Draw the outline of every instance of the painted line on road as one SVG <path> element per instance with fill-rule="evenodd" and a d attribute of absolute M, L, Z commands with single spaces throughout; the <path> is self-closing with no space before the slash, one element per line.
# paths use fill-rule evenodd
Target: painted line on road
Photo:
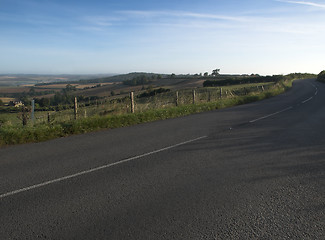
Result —
<path fill-rule="evenodd" d="M 313 99 L 313 97 L 312 97 L 308 98 L 308 99 L 301 102 L 303 104 L 304 104 L 309 101 Z"/>
<path fill-rule="evenodd" d="M 316 91 L 314 95 L 317 96 L 318 92 L 318 87 L 315 85 L 311 83 L 310 83 L 315 89 Z"/>
<path fill-rule="evenodd" d="M 313 99 L 314 96 L 317 96 L 318 92 L 318 90 L 317 86 L 311 83 L 310 83 L 315 89 L 316 90 L 314 94 L 315 95 L 301 102 L 303 104 L 307 103 L 308 102 Z"/>
<path fill-rule="evenodd" d="M 281 113 L 287 111 L 291 109 L 293 109 L 293 107 L 291 106 L 287 108 L 277 112 L 264 116 L 254 120 L 249 121 L 249 123 L 253 123 L 267 118 Z M 301 102 L 303 104 L 304 104 L 313 99 L 315 97 L 313 96 Z M 316 85 L 315 87 L 315 85 L 311 83 L 311 84 L 315 89 L 316 90 L 314 95 L 316 96 L 318 93 L 318 89 Z"/>
<path fill-rule="evenodd" d="M 187 144 L 207 138 L 207 136 L 204 136 L 183 142 L 173 145 L 157 150 L 140 155 L 129 158 L 113 163 L 105 165 L 88 170 L 82 171 L 78 173 L 55 179 L 38 184 L 37 184 L 23 188 L 9 192 L 0 195 L 0 199 L 20 193 L 35 189 L 55 183 L 62 182 L 62 181 L 70 179 L 84 175 L 104 169 L 108 168 L 128 162 L 145 157 L 151 155 L 171 149 Z"/>
<path fill-rule="evenodd" d="M 286 108 L 280 111 L 267 115 L 254 120 L 249 121 L 249 123 L 253 123 L 259 121 L 270 117 L 281 113 L 289 110 L 293 108 L 292 106 L 287 108 Z"/>

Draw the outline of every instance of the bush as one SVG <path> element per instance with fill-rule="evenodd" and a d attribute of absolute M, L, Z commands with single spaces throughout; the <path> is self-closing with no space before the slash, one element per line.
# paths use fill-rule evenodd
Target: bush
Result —
<path fill-rule="evenodd" d="M 317 81 L 324 82 L 325 82 L 325 70 L 321 72 L 320 72 L 317 77 Z"/>
<path fill-rule="evenodd" d="M 160 89 L 157 89 L 150 91 L 145 92 L 137 96 L 138 98 L 149 97 L 154 96 L 161 93 L 170 92 L 170 89 L 158 88 Z"/>

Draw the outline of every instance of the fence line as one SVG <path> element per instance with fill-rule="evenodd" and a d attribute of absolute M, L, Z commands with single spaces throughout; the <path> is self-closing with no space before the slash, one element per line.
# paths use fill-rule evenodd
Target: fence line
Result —
<path fill-rule="evenodd" d="M 140 97 L 140 92 L 137 96 L 136 93 L 130 93 L 129 97 L 121 97 L 121 98 L 97 100 L 92 102 L 77 102 L 77 98 L 72 106 L 66 106 L 67 110 L 53 111 L 46 111 L 42 112 L 36 111 L 34 114 L 35 118 L 34 123 L 39 124 L 57 123 L 95 116 L 116 115 L 135 112 L 143 112 L 152 109 L 171 107 L 175 107 L 183 105 L 196 104 L 217 101 L 221 99 L 229 98 L 262 92 L 275 86 L 275 84 L 256 85 L 242 87 L 238 86 L 215 87 L 188 89 L 164 92 L 148 97 Z"/>

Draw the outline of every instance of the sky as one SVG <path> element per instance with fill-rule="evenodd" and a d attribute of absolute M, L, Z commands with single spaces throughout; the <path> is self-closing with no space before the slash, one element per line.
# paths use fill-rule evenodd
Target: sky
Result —
<path fill-rule="evenodd" d="M 0 74 L 34 73 L 39 74 L 86 74 L 142 72 L 189 74 L 209 72 L 216 68 L 221 69 L 219 73 L 246 74 L 256 73 L 261 75 L 284 74 L 295 72 L 318 73 L 325 69 L 325 0 L 171 0 L 62 0 L 0 0 Z"/>

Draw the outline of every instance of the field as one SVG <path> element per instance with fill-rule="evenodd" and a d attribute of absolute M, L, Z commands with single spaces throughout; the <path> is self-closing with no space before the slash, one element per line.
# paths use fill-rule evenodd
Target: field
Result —
<path fill-rule="evenodd" d="M 60 83 L 62 84 L 57 84 L 41 85 L 36 87 L 36 89 L 44 89 L 48 90 L 55 89 L 64 89 L 69 84 L 64 83 Z M 82 90 L 86 88 L 93 88 L 97 86 L 98 84 L 93 83 L 79 84 L 75 83 L 77 84 L 70 84 L 72 86 L 77 88 L 75 89 Z M 102 86 L 113 85 L 113 83 L 104 83 L 100 85 Z"/>
<path fill-rule="evenodd" d="M 34 85 L 40 83 L 62 82 L 71 81 L 77 81 L 83 79 L 90 79 L 100 77 L 105 77 L 112 76 L 112 74 L 104 74 L 82 75 L 51 75 L 29 74 L 10 74 L 6 75 L 2 74 L 1 76 L 0 74 L 0 87 L 12 86 L 13 87 L 21 86 L 26 85 Z"/>
<path fill-rule="evenodd" d="M 15 98 L 9 98 L 3 97 L 1 98 L 0 96 L 0 99 L 3 103 L 7 104 L 11 101 L 15 101 Z"/>

